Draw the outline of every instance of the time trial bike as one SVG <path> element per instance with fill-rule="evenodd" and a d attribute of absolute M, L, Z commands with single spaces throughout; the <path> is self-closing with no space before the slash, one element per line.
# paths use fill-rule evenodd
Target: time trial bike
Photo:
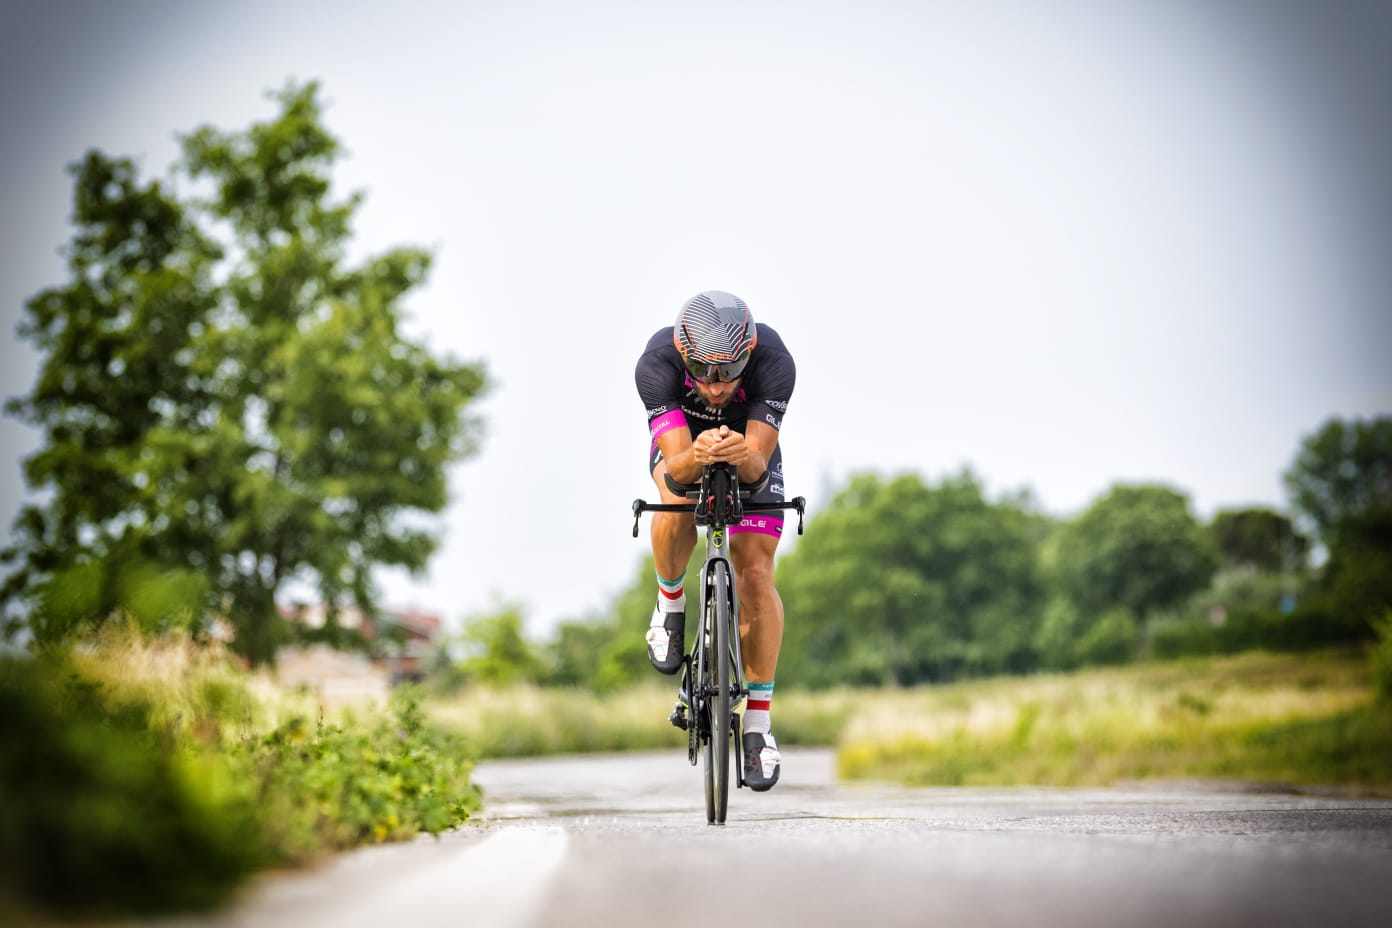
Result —
<path fill-rule="evenodd" d="M 706 555 L 700 578 L 701 623 L 689 654 L 684 655 L 678 701 L 669 721 L 688 732 L 688 760 L 694 767 L 703 756 L 707 823 L 724 824 L 726 820 L 732 746 L 737 786 L 744 787 L 738 706 L 748 695 L 740 650 L 738 606 L 733 569 L 728 554 L 728 529 L 752 514 L 796 509 L 799 517 L 798 533 L 802 535 L 805 500 L 802 496 L 783 503 L 754 503 L 749 499 L 767 485 L 770 474 L 751 484 L 740 483 L 732 464 L 706 465 L 698 484 L 681 484 L 666 474 L 666 484 L 672 493 L 693 500 L 685 504 L 653 504 L 637 498 L 633 503 L 633 537 L 637 537 L 642 512 L 693 512 L 697 526 L 706 527 Z"/>

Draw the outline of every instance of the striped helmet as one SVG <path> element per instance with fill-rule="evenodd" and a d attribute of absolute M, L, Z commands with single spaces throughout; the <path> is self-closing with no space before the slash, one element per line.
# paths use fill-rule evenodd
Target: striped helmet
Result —
<path fill-rule="evenodd" d="M 712 290 L 700 293 L 687 301 L 681 310 L 674 325 L 674 339 L 688 371 L 700 381 L 732 381 L 740 376 L 749 359 L 757 341 L 756 327 L 751 313 L 743 300 L 729 293 Z"/>

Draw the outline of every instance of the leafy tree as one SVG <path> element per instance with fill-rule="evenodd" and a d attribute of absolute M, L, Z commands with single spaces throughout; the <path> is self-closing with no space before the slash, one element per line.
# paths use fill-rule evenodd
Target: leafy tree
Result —
<path fill-rule="evenodd" d="M 1248 567 L 1272 573 L 1297 569 L 1303 565 L 1309 548 L 1309 541 L 1298 533 L 1288 516 L 1267 508 L 1221 510 L 1212 521 L 1211 530 L 1224 567 Z"/>
<path fill-rule="evenodd" d="M 584 636 L 595 644 L 589 655 L 576 655 L 576 674 L 582 673 L 587 685 L 598 692 L 611 692 L 631 685 L 636 681 L 650 678 L 653 673 L 646 657 L 645 635 L 656 600 L 655 570 L 651 555 L 644 555 L 638 561 L 632 580 L 615 597 L 606 617 L 596 623 L 566 623 L 560 630 L 557 646 L 569 636 Z M 687 643 L 689 647 L 699 613 L 700 567 L 705 561 L 704 541 L 698 541 L 689 560 L 686 573 L 687 621 Z"/>
<path fill-rule="evenodd" d="M 1126 607 L 1115 607 L 1102 614 L 1081 636 L 1077 641 L 1075 649 L 1078 664 L 1110 664 L 1127 662 L 1136 656 L 1140 638 L 1137 622 Z"/>
<path fill-rule="evenodd" d="M 1379 536 L 1386 522 L 1392 521 L 1392 415 L 1367 420 L 1330 420 L 1303 441 L 1295 459 L 1283 476 L 1295 510 L 1312 524 L 1320 540 L 1332 550 L 1342 544 L 1359 544 L 1365 535 Z"/>
<path fill-rule="evenodd" d="M 477 423 L 461 414 L 485 385 L 481 366 L 438 357 L 400 331 L 401 300 L 426 279 L 431 255 L 406 246 L 351 264 L 345 256 L 361 194 L 332 198 L 329 177 L 340 144 L 323 126 L 316 84 L 281 91 L 278 116 L 235 133 L 203 127 L 182 139 L 183 161 L 169 181 L 142 181 L 133 162 L 92 151 L 73 167 L 75 233 L 66 253 L 70 280 L 31 298 L 20 331 L 44 356 L 33 390 L 7 408 L 44 432 L 42 448 L 24 462 L 27 482 L 45 500 L 22 510 L 4 560 L 17 564 L 0 591 L 5 602 L 40 617 L 65 573 L 89 565 L 101 575 L 90 607 L 99 614 L 116 604 L 121 563 L 133 560 L 206 577 L 204 606 L 234 622 L 237 648 L 257 661 L 272 657 L 279 637 L 275 595 L 291 577 L 316 584 L 331 608 L 350 598 L 369 612 L 376 606 L 371 573 L 378 564 L 423 568 L 436 542 L 418 515 L 439 512 L 446 502 L 445 465 L 473 449 Z M 180 194 L 175 182 L 182 175 L 200 195 Z M 64 624 L 35 622 L 36 633 Z"/>
<path fill-rule="evenodd" d="M 1295 459 L 1284 476 L 1295 510 L 1313 526 L 1330 554 L 1305 609 L 1312 614 L 1322 614 L 1330 632 L 1339 631 L 1338 637 L 1363 638 L 1373 635 L 1373 622 L 1392 606 L 1392 417 L 1347 421 L 1332 419 L 1303 441 Z"/>
<path fill-rule="evenodd" d="M 786 606 L 787 624 L 778 677 L 787 682 L 808 685 L 902 683 L 947 679 L 964 674 L 1026 670 L 1035 664 L 1033 641 L 1045 590 L 1038 563 L 1038 546 L 1047 524 L 1021 499 L 991 503 L 970 471 L 930 485 L 912 473 L 888 479 L 871 474 L 856 476 L 808 523 L 807 534 L 778 567 L 778 585 Z"/>
<path fill-rule="evenodd" d="M 616 640 L 616 630 L 613 623 L 607 623 L 597 617 L 587 619 L 566 621 L 559 624 L 553 640 L 546 645 L 546 653 L 550 669 L 545 681 L 549 684 L 567 686 L 595 687 L 597 673 L 601 664 L 601 658 Z"/>
<path fill-rule="evenodd" d="M 1145 485 L 1116 485 L 1061 531 L 1057 541 L 1055 570 L 1061 587 L 1083 614 L 1096 617 L 1120 606 L 1142 620 L 1153 611 L 1173 607 L 1207 586 L 1217 566 L 1217 555 L 1211 539 L 1191 513 L 1187 496 L 1167 486 Z"/>
<path fill-rule="evenodd" d="M 1049 599 L 1034 639 L 1034 647 L 1038 654 L 1040 665 L 1048 670 L 1069 670 L 1078 666 L 1079 660 L 1077 644 L 1082 634 L 1082 620 L 1072 602 L 1066 596 L 1054 596 Z"/>
<path fill-rule="evenodd" d="M 519 606 L 510 603 L 495 613 L 475 616 L 467 622 L 462 637 L 462 642 L 470 654 L 459 664 L 459 668 L 469 680 L 495 685 L 504 685 L 522 682 L 535 682 L 541 679 L 544 672 L 542 659 L 536 648 L 526 639 L 523 629 L 523 617 Z"/>

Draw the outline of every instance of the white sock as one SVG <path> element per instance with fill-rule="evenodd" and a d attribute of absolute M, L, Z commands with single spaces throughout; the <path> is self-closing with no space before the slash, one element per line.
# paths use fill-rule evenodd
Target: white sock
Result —
<path fill-rule="evenodd" d="M 685 611 L 684 575 L 670 580 L 658 573 L 657 577 L 659 588 L 657 598 L 658 605 L 650 624 L 654 626 L 662 626 L 664 614 Z"/>
<path fill-rule="evenodd" d="M 748 683 L 749 694 L 746 703 L 742 727 L 744 732 L 756 732 L 768 735 L 771 729 L 771 703 L 774 687 L 773 681 Z"/>
<path fill-rule="evenodd" d="M 671 600 L 659 596 L 656 609 L 650 624 L 654 626 L 661 626 L 666 615 L 685 612 L 685 599 L 684 595 L 676 600 Z"/>

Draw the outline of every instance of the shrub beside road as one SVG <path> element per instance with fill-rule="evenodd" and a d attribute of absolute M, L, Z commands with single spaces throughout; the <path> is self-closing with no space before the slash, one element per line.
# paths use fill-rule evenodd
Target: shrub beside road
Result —
<path fill-rule="evenodd" d="M 110 630 L 70 653 L 0 660 L 0 795 L 0 911 L 44 909 L 66 915 L 144 914 L 215 906 L 254 869 L 303 863 L 331 850 L 446 830 L 466 820 L 480 801 L 470 781 L 472 759 L 462 739 L 428 725 L 409 693 L 389 707 L 325 717 L 306 696 L 278 689 L 265 678 L 244 673 L 220 650 L 194 646 L 183 637 L 154 641 Z"/>

